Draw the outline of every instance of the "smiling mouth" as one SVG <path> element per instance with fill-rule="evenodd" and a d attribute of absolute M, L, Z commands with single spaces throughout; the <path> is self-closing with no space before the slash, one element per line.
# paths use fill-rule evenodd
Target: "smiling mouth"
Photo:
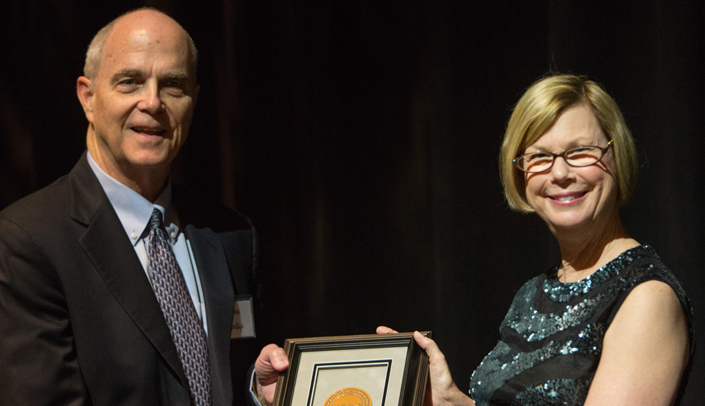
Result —
<path fill-rule="evenodd" d="M 164 131 L 166 130 L 156 128 L 140 127 L 131 127 L 131 130 L 135 132 L 150 135 L 161 135 L 166 132 Z"/>
<path fill-rule="evenodd" d="M 550 199 L 561 202 L 565 202 L 577 199 L 583 197 L 588 192 L 579 192 L 573 194 L 557 196 L 549 196 Z"/>

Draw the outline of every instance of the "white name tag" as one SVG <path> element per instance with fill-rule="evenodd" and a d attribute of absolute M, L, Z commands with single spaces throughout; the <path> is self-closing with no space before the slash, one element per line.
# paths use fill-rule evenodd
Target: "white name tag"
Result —
<path fill-rule="evenodd" d="M 240 338 L 255 338 L 255 330 L 253 310 L 253 300 L 251 295 L 235 296 L 233 321 L 232 322 L 231 339 Z"/>

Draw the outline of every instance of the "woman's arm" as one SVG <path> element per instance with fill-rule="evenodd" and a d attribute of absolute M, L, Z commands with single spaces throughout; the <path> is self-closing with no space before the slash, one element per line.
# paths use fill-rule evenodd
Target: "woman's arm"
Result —
<path fill-rule="evenodd" d="M 689 357 L 689 346 L 688 329 L 684 312 L 678 299 L 671 287 L 661 281 L 649 281 L 639 285 L 632 290 L 618 311 L 604 338 L 602 355 L 584 406 L 613 405 L 636 405 L 640 406 L 657 405 L 672 405 L 675 400 L 681 378 Z"/>

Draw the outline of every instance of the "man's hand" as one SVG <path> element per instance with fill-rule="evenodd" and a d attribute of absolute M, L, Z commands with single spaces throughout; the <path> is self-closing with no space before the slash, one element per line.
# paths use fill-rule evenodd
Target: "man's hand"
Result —
<path fill-rule="evenodd" d="M 276 383 L 279 373 L 287 370 L 289 365 L 288 358 L 282 348 L 274 344 L 269 344 L 263 348 L 255 363 L 255 381 L 257 393 L 260 399 L 264 401 L 268 405 L 272 404 L 276 387 Z"/>

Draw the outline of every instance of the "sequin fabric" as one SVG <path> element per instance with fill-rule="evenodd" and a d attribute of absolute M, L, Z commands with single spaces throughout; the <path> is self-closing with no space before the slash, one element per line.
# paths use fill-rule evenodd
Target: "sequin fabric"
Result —
<path fill-rule="evenodd" d="M 580 394 L 586 393 L 589 388 L 591 381 L 590 379 L 560 379 L 556 380 L 550 380 L 544 383 L 531 387 L 517 395 L 516 399 L 518 404 L 526 406 L 554 404 L 569 405 L 576 405 L 584 403 L 584 397 Z M 562 399 L 562 403 L 555 403 L 558 398 Z"/>
<path fill-rule="evenodd" d="M 687 297 L 679 282 L 661 262 L 654 249 L 646 244 L 625 252 L 585 279 L 572 283 L 561 283 L 557 278 L 557 267 L 530 280 L 518 291 L 500 328 L 500 341 L 476 369 L 471 378 L 470 395 L 478 406 L 497 405 L 575 405 L 584 403 L 601 354 L 604 335 L 620 305 L 635 286 L 649 280 L 660 280 L 672 287 L 681 301 L 690 321 L 692 316 Z"/>

